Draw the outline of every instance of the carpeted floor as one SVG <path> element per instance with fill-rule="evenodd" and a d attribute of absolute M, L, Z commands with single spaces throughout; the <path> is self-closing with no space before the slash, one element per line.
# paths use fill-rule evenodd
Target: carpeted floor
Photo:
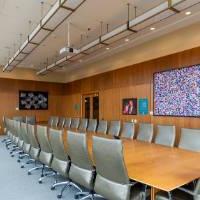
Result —
<path fill-rule="evenodd" d="M 56 190 L 52 191 L 50 189 L 51 184 L 56 180 L 52 177 L 46 178 L 43 182 L 43 184 L 39 184 L 38 181 L 40 175 L 41 170 L 35 171 L 31 174 L 33 175 L 27 176 L 27 172 L 29 168 L 33 167 L 33 165 L 26 165 L 24 169 L 20 168 L 21 164 L 17 163 L 17 157 L 12 158 L 10 155 L 8 150 L 6 150 L 5 146 L 1 141 L 3 139 L 1 136 L 0 141 L 0 194 L 0 199 L 3 200 L 55 200 L 57 199 L 57 195 L 59 192 L 61 188 L 57 188 Z M 64 194 L 62 199 L 69 200 L 70 200 L 74 199 L 74 195 L 77 191 L 75 189 L 71 187 L 66 190 Z"/>

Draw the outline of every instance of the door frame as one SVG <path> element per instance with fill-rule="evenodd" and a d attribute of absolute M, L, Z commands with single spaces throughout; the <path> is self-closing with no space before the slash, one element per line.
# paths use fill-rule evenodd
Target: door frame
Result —
<path fill-rule="evenodd" d="M 92 100 L 90 103 L 93 108 L 93 99 L 91 97 L 95 96 L 96 94 L 99 98 L 99 91 L 91 91 L 93 92 L 85 93 L 81 94 L 81 117 L 84 118 L 85 118 L 85 114 L 84 110 L 85 104 L 84 105 L 85 101 L 84 103 L 85 97 L 90 97 Z M 91 109 L 90 112 L 90 116 L 92 112 L 92 111 Z M 100 103 L 99 104 L 100 106 Z"/>

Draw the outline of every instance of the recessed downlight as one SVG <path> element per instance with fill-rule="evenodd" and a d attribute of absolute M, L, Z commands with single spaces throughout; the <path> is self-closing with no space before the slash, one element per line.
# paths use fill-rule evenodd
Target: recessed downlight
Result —
<path fill-rule="evenodd" d="M 157 28 L 154 27 L 151 27 L 150 30 L 153 31 Z"/>
<path fill-rule="evenodd" d="M 129 42 L 129 38 L 127 38 L 126 37 L 125 42 Z"/>
<path fill-rule="evenodd" d="M 106 50 L 110 50 L 110 48 L 108 47 L 106 47 Z"/>
<path fill-rule="evenodd" d="M 185 11 L 185 15 L 191 15 L 191 11 L 187 11 L 186 13 Z"/>

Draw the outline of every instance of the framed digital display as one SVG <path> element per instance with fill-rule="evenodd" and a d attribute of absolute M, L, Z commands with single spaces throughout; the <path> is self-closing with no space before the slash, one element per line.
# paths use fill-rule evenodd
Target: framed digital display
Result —
<path fill-rule="evenodd" d="M 166 116 L 189 117 L 200 117 L 200 65 L 195 65 L 193 66 L 187 67 L 154 73 L 153 81 L 153 85 L 154 89 L 153 93 L 154 101 L 153 99 L 154 107 L 154 116 Z"/>
<path fill-rule="evenodd" d="M 20 90 L 19 93 L 19 109 L 22 110 L 48 110 L 48 92 L 36 91 L 24 91 Z"/>
<path fill-rule="evenodd" d="M 123 99 L 122 102 L 122 111 L 123 115 L 137 115 L 137 98 L 129 98 L 127 99 Z"/>

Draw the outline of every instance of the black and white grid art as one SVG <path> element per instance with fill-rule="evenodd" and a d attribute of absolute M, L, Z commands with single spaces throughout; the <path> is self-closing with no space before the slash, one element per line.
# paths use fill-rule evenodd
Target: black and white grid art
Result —
<path fill-rule="evenodd" d="M 19 109 L 22 110 L 47 110 L 48 108 L 48 92 L 32 91 L 19 91 Z"/>

